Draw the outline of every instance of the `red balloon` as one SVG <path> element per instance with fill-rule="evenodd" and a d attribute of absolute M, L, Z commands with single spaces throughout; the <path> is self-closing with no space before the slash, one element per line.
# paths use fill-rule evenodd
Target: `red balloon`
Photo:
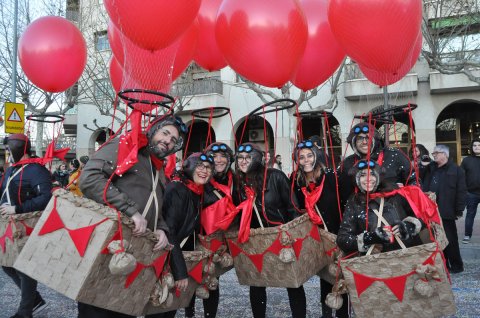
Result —
<path fill-rule="evenodd" d="M 412 68 L 416 63 L 420 54 L 422 46 L 422 33 L 420 32 L 417 38 L 416 44 L 411 51 L 410 54 L 404 64 L 399 69 L 397 72 L 383 72 L 375 70 L 369 69 L 367 66 L 359 65 L 360 69 L 367 79 L 373 83 L 382 86 L 390 85 L 395 83 L 402 79 Z"/>
<path fill-rule="evenodd" d="M 306 48 L 300 63 L 292 79 L 293 84 L 304 91 L 312 89 L 326 81 L 335 71 L 339 66 L 345 57 L 345 53 L 342 47 L 338 43 L 331 31 L 327 16 L 328 0 L 301 0 L 300 4 L 306 16 L 308 25 L 308 38 Z"/>
<path fill-rule="evenodd" d="M 120 65 L 124 65 L 124 50 L 122 40 L 123 35 L 121 33 L 115 25 L 110 19 L 108 23 L 107 33 L 110 46 L 112 53 L 115 57 Z"/>
<path fill-rule="evenodd" d="M 175 58 L 172 74 L 172 79 L 175 80 L 178 76 L 182 74 L 191 62 L 195 53 L 197 45 L 198 40 L 199 26 L 198 21 L 195 20 L 187 31 L 184 33 L 179 41 L 178 48 Z"/>
<path fill-rule="evenodd" d="M 104 0 L 104 4 L 111 19 L 123 34 L 136 44 L 144 49 L 152 51 L 165 48 L 174 42 L 186 31 L 197 15 L 202 0 L 145 0 L 141 1 L 125 0 Z"/>
<path fill-rule="evenodd" d="M 123 75 L 124 72 L 122 67 L 118 61 L 115 57 L 116 56 L 112 56 L 111 61 L 110 59 L 109 71 L 111 83 L 114 89 L 117 93 L 122 89 Z"/>
<path fill-rule="evenodd" d="M 18 45 L 18 55 L 20 64 L 26 75 L 33 84 L 46 91 L 54 93 L 64 91 L 73 85 L 80 77 L 85 67 L 87 58 L 86 45 L 85 41 L 81 33 L 75 25 L 69 21 L 63 18 L 54 16 L 48 16 L 37 19 L 28 26 L 20 38 Z"/>
<path fill-rule="evenodd" d="M 370 0 L 331 0 L 328 13 L 331 28 L 335 36 L 350 57 L 358 63 L 375 70 L 383 72 L 397 72 L 407 59 L 419 32 L 422 20 L 422 0 L 390 0 L 386 1 Z"/>
<path fill-rule="evenodd" d="M 224 0 L 217 15 L 216 32 L 217 42 L 225 58 L 232 69 L 249 80 L 268 87 L 280 87 L 289 81 L 297 67 L 306 46 L 308 33 L 306 20 L 297 0 Z"/>
<path fill-rule="evenodd" d="M 215 24 L 218 10 L 223 0 L 203 0 L 197 17 L 199 24 L 199 41 L 197 45 L 197 50 L 194 57 L 195 62 L 202 67 L 210 71 L 220 70 L 227 65 L 226 61 L 218 46 L 215 34 Z"/>

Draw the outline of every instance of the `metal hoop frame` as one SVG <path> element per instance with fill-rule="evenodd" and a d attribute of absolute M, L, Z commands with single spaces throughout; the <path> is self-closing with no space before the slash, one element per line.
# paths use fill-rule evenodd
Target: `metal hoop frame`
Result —
<path fill-rule="evenodd" d="M 230 113 L 230 109 L 226 107 L 212 107 L 208 108 L 204 108 L 195 110 L 193 110 L 190 112 L 192 116 L 194 116 L 197 118 L 209 119 L 210 118 L 219 118 L 227 115 Z M 203 112 L 209 112 L 213 115 L 210 115 L 206 116 L 201 114 Z M 215 115 L 214 116 L 215 111 L 223 111 L 222 113 Z"/>
<path fill-rule="evenodd" d="M 32 114 L 27 116 L 27 120 L 36 121 L 34 122 L 52 123 L 56 123 L 63 122 L 65 118 L 64 116 L 51 114 Z M 46 119 L 50 117 L 54 119 L 48 120 Z"/>

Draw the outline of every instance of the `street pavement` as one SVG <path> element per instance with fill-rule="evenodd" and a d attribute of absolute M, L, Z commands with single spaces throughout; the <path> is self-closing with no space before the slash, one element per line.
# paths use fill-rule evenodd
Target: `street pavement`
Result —
<path fill-rule="evenodd" d="M 462 244 L 464 219 L 457 221 L 461 251 L 465 265 L 465 272 L 452 275 L 452 286 L 457 307 L 457 315 L 452 317 L 480 318 L 480 264 L 480 212 L 475 221 L 474 235 L 470 244 Z M 248 287 L 239 285 L 233 269 L 220 278 L 220 303 L 217 318 L 246 318 L 251 316 L 248 293 Z M 45 286 L 40 284 L 38 289 L 50 306 L 34 317 L 36 318 L 65 318 L 76 317 L 77 313 L 75 302 Z M 19 291 L 3 271 L 0 271 L 0 318 L 8 318 L 14 314 L 20 297 Z M 290 317 L 290 311 L 286 289 L 276 288 L 270 288 L 266 290 L 268 296 L 267 309 L 267 317 L 277 318 Z M 307 297 L 307 317 L 317 318 L 322 316 L 319 301 L 319 277 L 314 277 L 304 285 Z M 197 317 L 203 317 L 203 307 L 201 301 L 197 299 L 196 307 L 197 311 Z M 177 317 L 185 317 L 181 309 L 177 314 Z"/>

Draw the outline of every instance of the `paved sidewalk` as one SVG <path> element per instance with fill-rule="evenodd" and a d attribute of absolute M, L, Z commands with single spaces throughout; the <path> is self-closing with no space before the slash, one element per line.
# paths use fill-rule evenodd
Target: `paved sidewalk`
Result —
<path fill-rule="evenodd" d="M 455 295 L 458 313 L 455 317 L 480 317 L 480 274 L 478 260 L 465 260 L 465 272 L 452 276 L 453 290 Z M 221 296 L 217 318 L 246 318 L 251 317 L 247 287 L 238 285 L 234 269 L 220 278 Z M 34 318 L 73 318 L 77 316 L 76 303 L 69 299 L 40 284 L 39 290 L 50 306 Z M 7 318 L 14 314 L 19 298 L 19 292 L 4 272 L 0 270 L 0 318 Z M 269 288 L 268 293 L 267 317 L 276 318 L 290 317 L 290 312 L 286 290 L 279 288 Z M 315 276 L 304 285 L 307 296 L 307 317 L 316 318 L 321 317 L 321 311 L 319 303 L 319 279 Z M 203 317 L 203 310 L 201 301 L 197 299 L 197 317 Z M 178 312 L 177 317 L 184 317 L 182 310 Z"/>
<path fill-rule="evenodd" d="M 465 216 L 456 221 L 460 248 L 461 254 L 463 259 L 476 259 L 480 266 L 480 211 L 478 211 L 475 218 L 472 236 L 470 244 L 463 244 L 462 241 L 464 237 L 465 229 Z M 464 211 L 464 216 L 466 215 L 466 211 Z"/>

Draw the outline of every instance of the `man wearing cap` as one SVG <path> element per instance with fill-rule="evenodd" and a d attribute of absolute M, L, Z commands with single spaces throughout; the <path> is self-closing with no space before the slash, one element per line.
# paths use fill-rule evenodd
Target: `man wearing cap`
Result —
<path fill-rule="evenodd" d="M 165 232 L 169 230 L 162 216 L 163 193 L 166 180 L 163 169 L 163 159 L 181 149 L 186 131 L 186 127 L 179 117 L 169 116 L 159 118 L 150 125 L 146 132 L 147 145 L 139 149 L 137 157 L 138 162 L 122 174 L 112 176 L 116 171 L 118 162 L 119 142 L 118 138 L 109 141 L 90 158 L 82 171 L 79 182 L 80 188 L 85 197 L 104 204 L 104 191 L 106 198 L 111 205 L 131 218 L 135 225 L 133 235 L 138 236 L 145 232 L 147 228 L 153 231 L 159 239 L 153 250 L 162 250 L 168 243 Z M 79 303 L 79 317 L 131 317 L 85 304 Z M 152 195 L 153 199 L 149 200 Z"/>
<path fill-rule="evenodd" d="M 408 157 L 397 149 L 389 147 L 385 147 L 379 132 L 374 126 L 366 122 L 362 122 L 353 126 L 347 140 L 355 153 L 345 158 L 340 167 L 339 181 L 340 193 L 343 203 L 354 192 L 355 185 L 348 174 L 350 169 L 361 160 L 372 160 L 374 161 L 385 170 L 384 177 L 385 182 L 397 183 L 398 186 L 416 183 L 415 173 Z"/>
<path fill-rule="evenodd" d="M 0 214 L 5 217 L 9 215 L 25 213 L 44 210 L 48 203 L 51 197 L 51 174 L 43 165 L 27 162 L 30 157 L 31 145 L 30 141 L 26 135 L 22 134 L 13 134 L 5 138 L 4 143 L 9 154 L 9 162 L 11 165 L 6 171 L 0 190 L 1 196 L 0 205 Z M 37 291 L 37 281 L 18 271 L 11 267 L 3 267 L 4 272 L 11 277 L 14 282 L 21 290 L 21 300 L 16 314 L 10 318 L 32 317 L 33 311 L 37 312 L 46 306 L 45 302 Z"/>

